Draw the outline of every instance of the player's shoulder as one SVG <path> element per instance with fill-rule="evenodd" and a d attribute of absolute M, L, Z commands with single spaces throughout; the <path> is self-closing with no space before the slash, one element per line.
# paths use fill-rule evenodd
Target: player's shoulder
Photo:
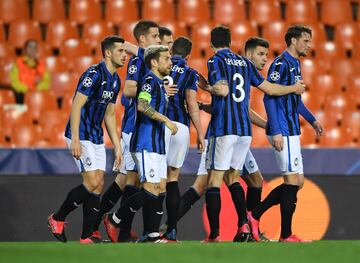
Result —
<path fill-rule="evenodd" d="M 282 55 L 278 55 L 280 56 L 277 56 L 271 64 L 271 67 L 281 67 L 286 66 L 286 62 L 284 56 Z"/>
<path fill-rule="evenodd" d="M 94 64 L 90 66 L 86 69 L 85 73 L 94 75 L 95 74 L 100 74 L 101 72 L 100 63 L 96 63 L 98 64 Z"/>

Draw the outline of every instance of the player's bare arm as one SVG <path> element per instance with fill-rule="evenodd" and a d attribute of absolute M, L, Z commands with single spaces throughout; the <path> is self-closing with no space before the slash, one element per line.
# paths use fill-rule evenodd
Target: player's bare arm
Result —
<path fill-rule="evenodd" d="M 258 87 L 260 90 L 267 94 L 271 96 L 280 96 L 292 93 L 296 93 L 296 94 L 300 95 L 305 92 L 305 87 L 306 87 L 303 81 L 299 81 L 294 84 L 295 85 L 286 86 L 269 82 L 270 81 L 265 80 L 265 81 L 261 83 Z"/>
<path fill-rule="evenodd" d="M 261 128 L 266 129 L 266 127 L 267 121 L 263 118 L 256 112 L 252 109 L 250 107 L 249 112 L 250 118 L 252 123 L 257 126 Z"/>
<path fill-rule="evenodd" d="M 229 91 L 228 82 L 225 80 L 219 80 L 219 81 L 215 83 L 216 84 L 212 86 L 210 85 L 207 86 L 207 90 L 212 94 L 216 96 L 219 96 L 224 97 L 228 95 Z"/>
<path fill-rule="evenodd" d="M 119 169 L 121 164 L 122 158 L 122 152 L 118 133 L 117 132 L 117 126 L 115 114 L 115 104 L 111 103 L 109 103 L 106 109 L 104 119 L 105 125 L 110 138 L 114 146 L 115 158 L 114 167 L 115 169 Z"/>
<path fill-rule="evenodd" d="M 136 45 L 126 41 L 125 44 L 126 50 L 128 54 L 129 52 L 129 54 L 137 56 L 138 55 L 139 47 Z"/>
<path fill-rule="evenodd" d="M 139 98 L 138 101 L 137 109 L 148 117 L 154 120 L 162 122 L 169 128 L 172 134 L 173 135 L 177 133 L 177 125 L 172 122 L 165 116 L 161 114 L 151 107 L 151 106 L 147 100 Z"/>
<path fill-rule="evenodd" d="M 199 107 L 196 100 L 196 91 L 191 89 L 186 89 L 186 101 L 187 107 L 190 117 L 191 120 L 197 132 L 197 146 L 199 151 L 202 152 L 204 151 L 205 145 L 203 132 L 201 126 L 200 114 Z"/>
<path fill-rule="evenodd" d="M 131 80 L 127 80 L 125 81 L 124 90 L 124 96 L 127 97 L 136 97 L 137 87 L 137 81 Z"/>
<path fill-rule="evenodd" d="M 77 92 L 72 104 L 70 121 L 71 133 L 71 144 L 70 149 L 71 153 L 76 159 L 80 159 L 81 154 L 82 154 L 80 141 L 79 138 L 79 130 L 80 122 L 81 110 L 84 105 L 86 102 L 88 97 L 85 95 L 81 93 Z"/>

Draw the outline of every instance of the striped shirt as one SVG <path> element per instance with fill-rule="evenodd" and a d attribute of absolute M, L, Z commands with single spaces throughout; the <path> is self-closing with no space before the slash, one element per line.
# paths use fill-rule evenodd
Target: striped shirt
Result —
<path fill-rule="evenodd" d="M 78 92 L 87 96 L 87 101 L 81 109 L 80 123 L 79 128 L 79 139 L 90 141 L 95 144 L 103 144 L 103 133 L 102 124 L 105 114 L 106 109 L 109 103 L 115 104 L 120 89 L 121 81 L 116 71 L 113 75 L 107 69 L 104 60 L 101 63 L 93 65 L 86 70 L 82 75 L 79 80 L 75 94 Z M 67 138 L 71 139 L 70 118 L 66 126 L 65 135 Z"/>

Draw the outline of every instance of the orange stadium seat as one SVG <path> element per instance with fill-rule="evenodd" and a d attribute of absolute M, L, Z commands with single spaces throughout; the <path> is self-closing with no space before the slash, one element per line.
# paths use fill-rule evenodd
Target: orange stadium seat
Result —
<path fill-rule="evenodd" d="M 83 40 L 73 39 L 69 39 L 64 42 L 63 46 L 60 47 L 60 54 L 68 59 L 68 60 L 73 59 L 76 57 L 85 56 L 91 55 L 91 50 L 89 46 Z"/>
<path fill-rule="evenodd" d="M 0 58 L 13 57 L 15 57 L 15 48 L 13 46 L 6 42 L 0 42 Z"/>
<path fill-rule="evenodd" d="M 133 30 L 137 22 L 125 22 L 120 25 L 120 34 L 125 40 L 135 44 L 137 44 L 137 42 L 134 36 L 133 35 Z"/>
<path fill-rule="evenodd" d="M 242 21 L 244 22 L 240 22 L 231 24 L 231 29 L 232 37 L 231 46 L 234 52 L 238 52 L 242 54 L 244 54 L 244 44 L 245 42 L 249 37 L 258 35 L 256 25 L 255 23 L 247 21 Z"/>
<path fill-rule="evenodd" d="M 67 113 L 60 110 L 51 110 L 47 111 L 42 114 L 41 115 L 39 119 L 39 125 L 41 126 L 42 130 L 42 138 L 46 140 L 51 141 L 53 136 L 53 128 L 57 125 L 62 126 L 65 130 L 65 127 L 69 117 Z"/>
<path fill-rule="evenodd" d="M 349 85 L 349 81 L 350 77 L 351 74 L 356 72 L 356 71 L 360 69 L 355 66 L 357 62 L 352 60 L 346 59 L 338 59 L 340 60 L 335 60 L 332 62 L 331 69 L 331 74 L 335 77 L 336 85 L 341 87 L 344 89 Z"/>
<path fill-rule="evenodd" d="M 258 24 L 263 25 L 270 22 L 280 20 L 281 17 L 280 12 L 280 5 L 279 1 L 267 0 L 254 0 L 250 2 L 250 20 L 255 20 Z"/>
<path fill-rule="evenodd" d="M 306 58 L 301 61 L 301 69 L 302 77 L 307 86 L 310 86 L 310 90 L 312 85 L 311 81 L 314 76 L 325 73 L 325 72 L 322 66 L 319 62 L 318 60 L 310 58 Z"/>
<path fill-rule="evenodd" d="M 296 1 L 288 1 L 286 7 L 286 21 L 289 23 L 296 23 L 309 24 L 307 23 L 313 24 L 317 22 L 317 18 L 316 1 L 314 0 L 298 0 Z"/>
<path fill-rule="evenodd" d="M 31 116 L 32 121 L 38 121 L 39 117 L 46 111 L 51 110 L 56 110 L 57 108 L 56 98 L 54 94 L 51 92 L 50 92 L 31 91 L 26 94 L 25 99 L 25 103 L 28 107 L 29 111 L 28 111 Z"/>
<path fill-rule="evenodd" d="M 245 5 L 244 0 L 217 0 L 215 1 L 214 12 L 214 19 L 216 23 L 219 23 L 229 25 L 233 23 L 245 21 L 246 19 Z"/>
<path fill-rule="evenodd" d="M 254 87 L 251 87 L 250 100 L 250 108 L 254 110 L 256 112 L 262 117 L 266 119 L 267 118 L 266 113 L 265 107 L 263 101 L 264 93 L 258 89 Z"/>
<path fill-rule="evenodd" d="M 39 42 L 38 45 L 38 52 L 37 50 L 38 57 L 42 58 L 44 57 L 51 56 L 53 53 L 53 51 L 50 45 L 49 45 L 45 42 Z"/>
<path fill-rule="evenodd" d="M 345 112 L 349 111 L 353 111 L 357 109 L 353 101 L 347 96 L 345 92 L 332 92 L 326 96 L 326 109 L 330 110 L 331 111 L 336 115 L 334 116 L 338 116 L 338 119 L 342 118 Z"/>
<path fill-rule="evenodd" d="M 168 21 L 174 21 L 175 19 L 175 10 L 174 5 L 172 0 L 143 0 L 142 14 L 142 18 L 145 19 L 152 20 L 158 23 Z"/>
<path fill-rule="evenodd" d="M 343 47 L 347 50 L 353 50 L 356 43 L 360 42 L 360 38 L 359 36 L 360 32 L 359 27 L 356 23 L 352 22 L 344 22 L 346 23 L 337 24 L 336 26 L 335 37 L 335 41 L 337 45 L 341 45 Z"/>
<path fill-rule="evenodd" d="M 316 137 L 314 129 L 307 123 L 305 123 L 305 124 L 301 126 L 301 137 L 300 135 L 301 144 L 302 146 L 306 146 L 310 147 L 315 146 L 316 142 Z"/>
<path fill-rule="evenodd" d="M 344 22 L 348 22 L 352 21 L 352 14 L 351 5 L 350 1 L 336 0 L 324 0 L 322 1 L 321 2 L 321 21 L 325 24 L 334 26 L 338 23 Z"/>
<path fill-rule="evenodd" d="M 15 60 L 15 57 L 5 57 L 0 60 L 0 86 L 10 87 L 10 71 Z"/>
<path fill-rule="evenodd" d="M 139 18 L 137 0 L 107 0 L 106 2 L 105 17 L 106 20 L 115 23 L 121 23 L 129 21 L 134 21 L 138 19 Z"/>
<path fill-rule="evenodd" d="M 209 57 L 212 56 L 212 53 L 210 45 L 210 33 L 213 27 L 214 27 L 214 23 L 210 22 L 206 23 L 197 24 L 196 27 L 192 28 L 192 32 L 191 37 L 194 44 L 192 53 L 194 57 L 199 57 L 199 51 L 205 51 L 205 57 Z"/>
<path fill-rule="evenodd" d="M 30 117 L 28 113 L 29 112 L 27 112 L 20 114 L 12 110 L 5 110 L 4 109 L 2 118 L 3 120 L 2 130 L 4 136 L 10 139 L 12 136 L 12 132 L 14 128 L 21 124 L 29 126 L 33 125 Z"/>
<path fill-rule="evenodd" d="M 189 66 L 195 69 L 196 70 L 201 74 L 207 79 L 207 59 L 199 58 L 192 58 L 190 55 L 190 59 L 188 61 Z"/>
<path fill-rule="evenodd" d="M 11 23 L 9 31 L 9 38 L 8 42 L 13 45 L 17 48 L 22 48 L 25 42 L 30 39 L 34 39 L 40 42 L 41 40 L 41 34 L 39 24 L 36 22 L 28 20 L 24 20 L 20 21 L 20 20 Z"/>
<path fill-rule="evenodd" d="M 358 106 L 359 108 L 360 104 L 360 75 L 358 72 L 357 75 L 354 75 L 350 77 L 349 87 L 348 88 L 347 93 Z"/>
<path fill-rule="evenodd" d="M 33 5 L 33 19 L 40 22 L 41 23 L 49 23 L 50 21 L 59 20 L 64 20 L 65 18 L 65 12 L 64 1 L 62 0 L 34 0 Z"/>
<path fill-rule="evenodd" d="M 71 68 L 73 72 L 74 72 L 80 77 L 81 74 L 88 68 L 92 65 L 97 63 L 98 61 L 96 60 L 94 56 L 84 56 L 80 57 L 77 57 L 72 61 Z"/>
<path fill-rule="evenodd" d="M 333 42 L 331 41 L 327 41 L 318 45 L 316 51 L 316 56 L 319 60 L 320 59 L 327 61 L 330 61 L 336 59 L 345 59 L 346 57 L 346 53 L 344 49 L 339 45 L 337 45 Z"/>
<path fill-rule="evenodd" d="M 161 26 L 169 28 L 173 33 L 174 39 L 175 39 L 180 36 L 188 36 L 188 34 L 186 26 L 182 21 L 177 21 L 175 22 L 165 22 L 161 24 Z"/>
<path fill-rule="evenodd" d="M 316 94 L 319 100 L 324 100 L 326 95 L 327 94 L 331 93 L 333 90 L 339 92 L 341 91 L 340 87 L 338 87 L 333 83 L 335 83 L 335 79 L 332 75 L 328 74 L 319 74 L 313 77 L 311 88 L 311 92 Z"/>
<path fill-rule="evenodd" d="M 325 102 L 325 98 L 319 99 L 317 96 L 316 91 L 312 92 L 313 91 L 310 87 L 310 91 L 308 91 L 301 95 L 301 98 L 303 102 L 306 106 L 308 108 L 312 111 L 316 110 L 320 110 Z"/>
<path fill-rule="evenodd" d="M 28 0 L 2 0 L 4 1 L 0 1 L 0 21 L 7 23 L 12 22 L 16 20 L 22 20 L 29 19 L 30 15 L 29 10 Z"/>
<path fill-rule="evenodd" d="M 284 38 L 285 34 L 287 31 L 288 27 L 286 23 L 282 21 L 275 21 L 273 22 L 264 24 L 263 29 L 263 37 L 268 40 L 270 45 L 269 49 L 274 52 L 275 51 L 279 53 L 280 53 L 286 48 L 286 44 Z"/>
<path fill-rule="evenodd" d="M 63 45 L 64 42 L 69 39 L 76 39 L 78 38 L 78 34 L 76 24 L 77 23 L 66 20 L 59 20 L 61 21 L 57 21 L 51 22 L 49 23 L 47 33 L 46 42 L 53 47 L 58 48 Z"/>
<path fill-rule="evenodd" d="M 268 140 L 264 129 L 258 127 L 253 125 L 252 128 L 252 140 L 251 147 L 270 147 L 270 144 Z"/>
<path fill-rule="evenodd" d="M 80 76 L 78 75 L 74 75 L 67 72 L 53 72 L 51 76 L 51 89 L 56 97 L 63 97 L 67 94 L 74 95 L 72 94 L 76 87 L 78 80 Z"/>
<path fill-rule="evenodd" d="M 71 21 L 75 21 L 76 23 L 83 24 L 89 22 L 97 21 L 102 19 L 101 6 L 101 4 L 99 0 L 71 0 L 70 2 L 69 13 L 69 18 Z"/>
<path fill-rule="evenodd" d="M 11 142 L 13 146 L 18 147 L 29 147 L 34 146 L 36 142 L 40 139 L 41 129 L 38 127 L 32 125 L 20 124 L 15 126 L 12 132 L 11 141 Z"/>
<path fill-rule="evenodd" d="M 326 131 L 320 139 L 319 141 L 319 145 L 323 147 L 343 147 L 350 144 L 351 142 L 350 138 L 346 135 L 346 131 L 344 128 L 340 127 L 334 127 L 327 130 Z"/>
<path fill-rule="evenodd" d="M 319 23 L 313 23 L 315 24 L 311 24 L 307 25 L 312 29 L 312 41 L 311 46 L 312 50 L 316 50 L 319 44 L 325 42 L 327 39 L 325 29 L 323 25 Z"/>
<path fill-rule="evenodd" d="M 114 31 L 113 24 L 109 22 L 101 21 L 96 21 L 98 22 L 87 23 L 84 25 L 83 32 L 83 36 L 82 38 L 93 48 L 97 48 L 99 47 L 101 42 L 106 36 L 110 35 L 114 35 Z"/>
<path fill-rule="evenodd" d="M 207 0 L 179 0 L 178 11 L 177 19 L 188 24 L 193 25 L 191 24 L 206 22 L 210 20 L 210 8 L 209 4 Z"/>
<path fill-rule="evenodd" d="M 358 147 L 360 146 L 360 112 L 358 111 L 354 111 L 350 112 L 346 112 L 348 113 L 344 116 L 344 125 L 342 126 L 346 127 L 347 136 L 354 142 L 357 143 Z"/>
<path fill-rule="evenodd" d="M 13 104 L 15 103 L 15 99 L 14 95 L 13 90 L 5 89 L 0 89 L 0 105 L 3 106 L 5 104 Z M 0 108 L 2 108 L 1 106 Z"/>
<path fill-rule="evenodd" d="M 64 72 L 69 70 L 69 66 L 67 61 L 66 58 L 59 56 L 49 56 L 45 58 L 46 65 L 48 69 L 51 73 L 60 72 Z"/>
<path fill-rule="evenodd" d="M 5 36 L 4 27 L 2 23 L 0 21 L 0 42 L 6 41 L 5 40 Z"/>

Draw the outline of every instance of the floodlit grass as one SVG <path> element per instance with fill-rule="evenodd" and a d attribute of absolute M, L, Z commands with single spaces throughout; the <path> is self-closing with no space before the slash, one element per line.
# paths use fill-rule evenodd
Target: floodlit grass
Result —
<path fill-rule="evenodd" d="M 135 263 L 139 262 L 150 263 L 154 262 L 158 263 L 193 262 L 201 263 L 220 262 L 232 262 L 236 263 L 245 262 L 259 263 L 260 262 L 275 263 L 284 262 L 292 263 L 299 262 L 334 262 L 338 263 L 351 262 L 360 262 L 359 256 L 360 250 L 360 241 L 320 241 L 306 244 L 261 243 L 234 243 L 228 242 L 213 244 L 202 244 L 198 241 L 186 241 L 178 244 L 113 244 L 109 243 L 90 245 L 82 245 L 77 242 L 60 243 L 56 242 L 0 242 L 0 262 L 9 263 L 25 262 L 32 263 L 60 263 L 83 262 L 90 263 L 94 262 L 98 263 L 103 262 L 110 263 L 114 262 L 119 263 Z"/>

